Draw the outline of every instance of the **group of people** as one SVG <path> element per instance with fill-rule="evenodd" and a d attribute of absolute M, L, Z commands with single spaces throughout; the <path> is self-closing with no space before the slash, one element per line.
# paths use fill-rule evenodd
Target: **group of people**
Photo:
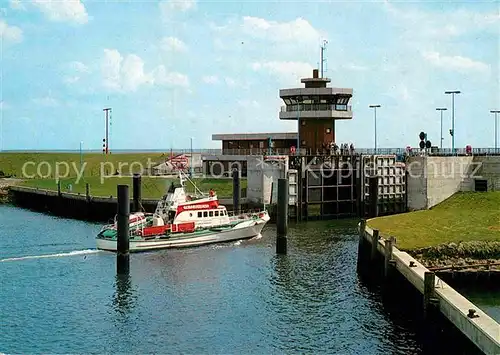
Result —
<path fill-rule="evenodd" d="M 348 144 L 346 143 L 342 143 L 339 147 L 335 142 L 331 142 L 330 145 L 330 154 L 333 155 L 345 155 L 354 154 L 354 147 L 353 143 Z"/>

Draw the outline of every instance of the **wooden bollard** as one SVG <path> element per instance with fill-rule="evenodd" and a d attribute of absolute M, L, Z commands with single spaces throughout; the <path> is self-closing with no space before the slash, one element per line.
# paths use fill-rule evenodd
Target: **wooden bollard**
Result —
<path fill-rule="evenodd" d="M 59 179 L 58 178 L 57 185 L 57 192 L 59 197 L 61 197 L 61 183 Z"/>
<path fill-rule="evenodd" d="M 390 239 L 386 239 L 385 241 L 384 256 L 384 276 L 388 278 L 390 266 L 390 262 L 392 258 L 392 254 L 393 248 L 394 237 L 390 237 Z"/>
<path fill-rule="evenodd" d="M 288 205 L 289 201 L 288 190 L 288 179 L 279 178 L 278 181 L 278 201 L 277 212 L 277 229 L 276 252 L 278 254 L 287 254 L 287 245 L 288 223 Z"/>
<path fill-rule="evenodd" d="M 133 198 L 134 212 L 138 212 L 142 211 L 142 203 L 141 182 L 141 175 L 139 174 L 134 174 L 133 177 Z"/>
<path fill-rule="evenodd" d="M 424 274 L 424 292 L 423 303 L 424 317 L 427 318 L 428 316 L 429 307 L 431 304 L 434 297 L 435 287 L 435 273 L 430 271 L 426 271 Z"/>
<path fill-rule="evenodd" d="M 118 205 L 117 212 L 117 274 L 129 274 L 129 223 L 130 205 L 128 185 L 117 185 L 117 201 Z"/>
<path fill-rule="evenodd" d="M 379 230 L 375 230 L 374 228 L 371 238 L 371 249 L 370 260 L 373 262 L 376 258 L 378 250 L 379 234 Z"/>
<path fill-rule="evenodd" d="M 239 170 L 237 169 L 233 169 L 232 173 L 233 181 L 233 210 L 235 215 L 239 214 L 240 212 L 240 179 Z"/>
<path fill-rule="evenodd" d="M 86 200 L 88 204 L 90 201 L 90 190 L 89 183 L 86 183 Z"/>

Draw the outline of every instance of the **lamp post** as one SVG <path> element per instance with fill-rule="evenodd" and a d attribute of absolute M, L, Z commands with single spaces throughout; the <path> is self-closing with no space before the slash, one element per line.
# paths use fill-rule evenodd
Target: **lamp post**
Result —
<path fill-rule="evenodd" d="M 497 114 L 500 113 L 500 110 L 492 110 L 489 112 L 494 114 L 494 131 L 495 137 L 494 141 L 495 147 L 495 154 L 497 151 L 497 147 L 498 149 L 497 142 L 498 138 L 497 127 Z"/>
<path fill-rule="evenodd" d="M 452 138 L 452 154 L 456 153 L 455 152 L 455 139 L 454 120 L 454 112 L 455 114 L 454 105 L 454 100 L 455 94 L 460 94 L 461 92 L 457 90 L 453 90 L 455 91 L 445 91 L 445 94 L 451 94 L 452 96 L 452 126 L 450 134 L 451 134 Z"/>
<path fill-rule="evenodd" d="M 82 169 L 83 165 L 83 154 L 82 150 L 83 142 L 82 140 L 80 143 L 80 169 Z"/>
<path fill-rule="evenodd" d="M 369 107 L 374 109 L 374 150 L 375 148 L 374 154 L 376 154 L 377 148 L 377 122 L 376 109 L 381 107 L 381 105 L 370 105 Z"/>
<path fill-rule="evenodd" d="M 190 137 L 190 150 L 191 154 L 190 161 L 190 176 L 192 179 L 193 175 L 193 143 L 193 137 Z"/>
<path fill-rule="evenodd" d="M 443 147 L 443 139 L 444 141 L 443 134 L 443 111 L 445 111 L 448 109 L 446 108 L 436 108 L 437 111 L 440 111 L 440 149 L 444 148 Z"/>

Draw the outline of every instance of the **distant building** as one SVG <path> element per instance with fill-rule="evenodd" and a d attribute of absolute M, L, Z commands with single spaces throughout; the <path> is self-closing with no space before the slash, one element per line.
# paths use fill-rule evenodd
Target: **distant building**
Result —
<path fill-rule="evenodd" d="M 318 77 L 318 69 L 313 69 L 313 78 L 305 78 L 300 81 L 305 84 L 305 88 L 282 89 L 279 93 L 281 98 L 285 104 L 281 109 L 278 117 L 282 120 L 297 120 L 299 138 L 296 144 L 301 151 L 305 150 L 309 154 L 316 154 L 325 149 L 327 149 L 331 142 L 335 142 L 336 138 L 335 133 L 335 120 L 353 119 L 353 115 L 349 102 L 353 94 L 353 89 L 349 88 L 336 88 L 326 87 L 331 80 L 327 78 L 322 78 Z M 336 142 L 340 144 L 344 142 Z"/>
<path fill-rule="evenodd" d="M 260 155 L 283 154 L 289 154 L 291 147 L 296 147 L 297 141 L 297 133 L 245 133 L 243 134 L 215 134 L 212 136 L 212 140 L 218 140 L 222 141 L 222 153 L 232 155 Z"/>

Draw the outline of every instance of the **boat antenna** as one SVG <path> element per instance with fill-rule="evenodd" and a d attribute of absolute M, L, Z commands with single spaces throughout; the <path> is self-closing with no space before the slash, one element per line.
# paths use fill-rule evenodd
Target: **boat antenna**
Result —
<path fill-rule="evenodd" d="M 195 189 L 195 192 L 201 195 L 202 196 L 206 195 L 200 190 L 198 188 L 190 178 L 184 173 L 180 170 L 179 169 L 179 173 L 181 181 L 181 185 L 184 186 L 184 183 L 186 180 L 190 182 Z"/>

